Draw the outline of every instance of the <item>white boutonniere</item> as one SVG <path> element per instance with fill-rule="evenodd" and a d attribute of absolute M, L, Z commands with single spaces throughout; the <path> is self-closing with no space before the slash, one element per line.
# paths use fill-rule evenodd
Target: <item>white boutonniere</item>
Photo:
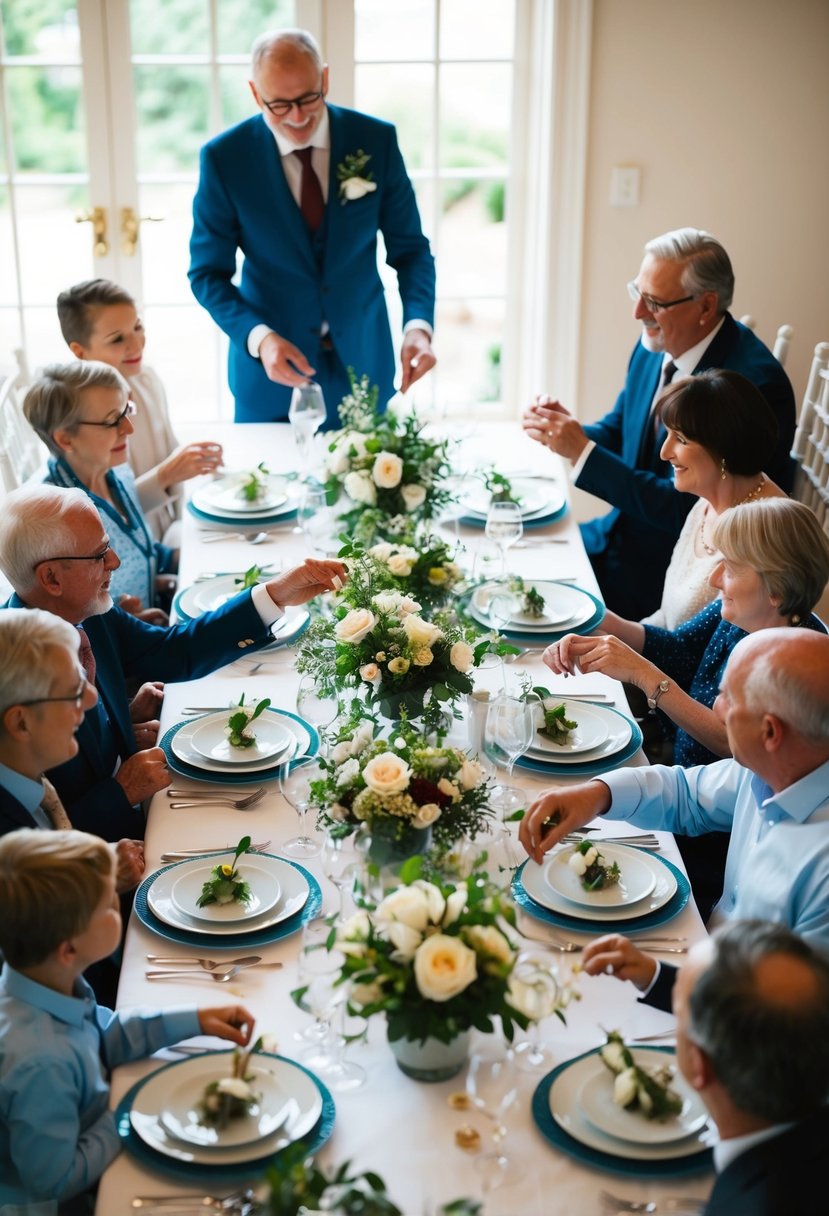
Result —
<path fill-rule="evenodd" d="M 361 149 L 354 153 L 348 154 L 337 167 L 337 176 L 342 205 L 349 201 L 355 201 L 376 190 L 378 185 L 373 179 L 373 173 L 365 171 L 371 156 Z"/>

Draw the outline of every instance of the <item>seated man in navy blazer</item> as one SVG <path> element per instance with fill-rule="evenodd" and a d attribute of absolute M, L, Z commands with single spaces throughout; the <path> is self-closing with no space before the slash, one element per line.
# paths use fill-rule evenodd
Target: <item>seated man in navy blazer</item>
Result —
<path fill-rule="evenodd" d="M 240 422 L 285 420 L 293 387 L 313 377 L 323 389 L 330 425 L 338 425 L 337 406 L 350 389 L 347 368 L 379 385 L 381 406 L 393 395 L 394 357 L 383 285 L 377 270 L 377 234 L 382 233 L 387 263 L 396 271 L 403 309 L 402 392 L 436 363 L 431 347 L 435 285 L 434 262 L 392 124 L 326 103 L 329 72 L 311 35 L 299 29 L 265 33 L 253 44 L 250 88 L 260 112 L 210 141 L 202 148 L 199 185 L 195 199 L 189 276 L 194 295 L 230 339 L 229 380 Z M 237 285 L 237 252 L 245 257 Z"/>
<path fill-rule="evenodd" d="M 704 1216 L 814 1216 L 827 1210 L 825 1191 L 825 1158 L 829 1135 L 829 962 L 786 928 L 762 922 L 736 922 L 693 948 L 674 988 L 674 1010 L 677 1020 L 677 1061 L 686 1080 L 699 1094 L 717 1127 L 720 1139 L 713 1148 L 717 1179 Z"/>
<path fill-rule="evenodd" d="M 82 662 L 99 695 L 98 705 L 91 705 L 77 731 L 78 752 L 73 758 L 49 768 L 48 772 L 73 826 L 112 841 L 125 837 L 144 838 L 143 801 L 171 783 L 161 747 L 137 748 L 125 681 L 178 681 L 198 678 L 237 658 L 242 650 L 261 648 L 272 639 L 271 628 L 283 615 L 285 606 L 301 604 L 342 584 L 346 576 L 341 562 L 311 559 L 251 590 L 241 592 L 220 608 L 172 629 L 151 626 L 113 606 L 108 589 L 112 572 L 119 564 L 95 506 L 83 491 L 39 484 L 24 486 L 5 497 L 0 522 L 0 567 L 15 591 L 7 607 L 43 609 L 78 627 Z"/>
<path fill-rule="evenodd" d="M 765 472 L 786 491 L 792 487 L 793 467 L 789 456 L 795 427 L 795 406 L 792 386 L 780 364 L 756 336 L 727 312 L 733 298 L 734 277 L 728 254 L 718 240 L 704 231 L 687 228 L 667 233 L 647 243 L 639 274 L 628 286 L 643 331 L 629 362 L 625 383 L 612 411 L 597 423 L 582 427 L 560 403 L 541 396 L 524 416 L 523 426 L 530 436 L 572 462 L 574 484 L 612 505 L 610 513 L 580 526 L 582 535 L 605 601 L 612 610 L 629 619 L 639 619 L 659 607 L 665 573 L 675 543 L 695 497 L 674 491 L 671 467 L 659 454 L 666 435 L 655 407 L 662 390 L 676 376 L 692 375 L 712 367 L 740 372 L 762 392 L 777 418 L 779 435 L 776 453 Z"/>

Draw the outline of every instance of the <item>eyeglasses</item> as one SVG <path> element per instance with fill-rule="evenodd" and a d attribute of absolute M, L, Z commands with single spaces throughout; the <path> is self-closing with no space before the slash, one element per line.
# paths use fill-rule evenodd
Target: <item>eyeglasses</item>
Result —
<path fill-rule="evenodd" d="M 88 682 L 85 675 L 83 676 L 79 687 L 76 693 L 70 696 L 54 697 L 46 697 L 15 703 L 19 706 L 23 707 L 49 703 L 74 703 L 75 708 L 81 708 L 83 698 L 86 692 Z"/>
<path fill-rule="evenodd" d="M 124 419 L 134 417 L 137 411 L 137 406 L 131 401 L 128 400 L 124 408 L 115 419 L 108 421 L 89 421 L 81 420 L 76 425 L 92 426 L 115 430 L 120 426 Z"/>
<path fill-rule="evenodd" d="M 320 91 L 315 91 L 293 99 L 276 99 L 269 102 L 260 97 L 263 106 L 271 113 L 277 116 L 285 116 L 295 107 L 300 110 L 312 107 L 324 97 L 324 93 Z"/>
<path fill-rule="evenodd" d="M 61 555 L 44 558 L 35 563 L 32 568 L 34 570 L 41 564 L 52 562 L 65 561 L 79 561 L 100 562 L 103 564 L 108 554 L 112 552 L 109 540 L 100 552 L 90 555 Z"/>
<path fill-rule="evenodd" d="M 631 281 L 627 285 L 628 294 L 635 303 L 641 301 L 650 313 L 655 314 L 675 307 L 682 304 L 697 299 L 696 295 L 688 295 L 679 299 L 666 302 L 657 300 L 649 295 L 641 293 L 635 282 Z"/>

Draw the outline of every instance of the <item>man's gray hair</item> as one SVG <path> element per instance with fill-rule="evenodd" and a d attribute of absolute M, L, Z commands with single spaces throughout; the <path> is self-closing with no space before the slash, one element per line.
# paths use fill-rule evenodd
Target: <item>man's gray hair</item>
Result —
<path fill-rule="evenodd" d="M 302 29 L 293 28 L 289 29 L 267 31 L 259 36 L 254 42 L 251 51 L 251 73 L 255 78 L 259 70 L 265 60 L 282 56 L 307 55 L 321 72 L 324 65 L 319 45 L 310 33 Z"/>
<path fill-rule="evenodd" d="M 0 521 L 0 567 L 17 594 L 22 597 L 36 584 L 35 567 L 45 559 L 61 555 L 72 555 L 77 543 L 71 517 L 81 508 L 86 511 L 97 511 L 88 495 L 79 488 L 67 489 L 45 484 L 27 484 L 11 492 L 4 498 Z"/>
<path fill-rule="evenodd" d="M 23 414 L 54 456 L 60 456 L 63 452 L 52 437 L 59 428 L 73 433 L 83 419 L 83 394 L 88 388 L 101 387 L 120 390 L 124 404 L 129 396 L 129 386 L 124 377 L 114 368 L 102 362 L 78 360 L 72 363 L 46 365 L 42 370 L 23 400 Z"/>
<path fill-rule="evenodd" d="M 734 290 L 734 273 L 726 250 L 716 238 L 704 230 L 687 227 L 668 232 L 646 243 L 644 251 L 664 261 L 685 263 L 681 279 L 683 287 L 688 293 L 695 295 L 714 291 L 718 298 L 718 311 L 724 314 L 731 304 Z"/>
<path fill-rule="evenodd" d="M 63 647 L 77 659 L 80 637 L 76 628 L 52 613 L 35 609 L 7 609 L 0 612 L 0 715 L 12 705 L 49 696 L 54 678 L 50 649 Z"/>
<path fill-rule="evenodd" d="M 754 654 L 743 683 L 743 696 L 747 708 L 756 715 L 770 713 L 784 722 L 806 741 L 816 746 L 829 747 L 829 686 L 819 687 L 808 685 L 774 653 Z"/>

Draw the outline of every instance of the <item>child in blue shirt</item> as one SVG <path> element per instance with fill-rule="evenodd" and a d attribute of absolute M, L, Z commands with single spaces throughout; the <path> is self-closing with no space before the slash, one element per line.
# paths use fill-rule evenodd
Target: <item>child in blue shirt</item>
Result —
<path fill-rule="evenodd" d="M 141 1010 L 123 1014 L 98 1006 L 81 973 L 94 962 L 111 954 L 120 940 L 121 920 L 115 888 L 115 863 L 111 847 L 96 837 L 74 831 L 42 831 L 23 829 L 0 838 L 0 947 L 6 959 L 0 977 L 0 1206 L 50 1200 L 62 1204 L 92 1187 L 121 1149 L 114 1116 L 109 1109 L 109 1070 L 198 1033 L 215 1035 L 241 1045 L 249 1044 L 255 1020 L 243 1006 Z"/>

